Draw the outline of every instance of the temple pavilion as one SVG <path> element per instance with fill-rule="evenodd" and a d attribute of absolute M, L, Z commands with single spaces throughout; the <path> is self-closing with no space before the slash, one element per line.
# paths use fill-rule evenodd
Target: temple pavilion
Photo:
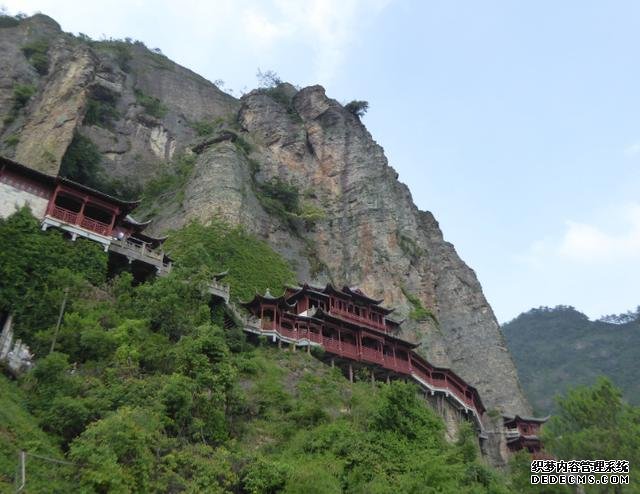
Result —
<path fill-rule="evenodd" d="M 0 217 L 7 217 L 23 206 L 29 206 L 33 215 L 40 220 L 43 230 L 53 227 L 65 231 L 73 241 L 79 237 L 89 239 L 102 245 L 104 250 L 130 263 L 154 270 L 159 276 L 169 272 L 171 268 L 171 260 L 162 250 L 163 238 L 158 238 L 145 234 L 143 230 L 148 226 L 149 222 L 138 222 L 130 214 L 139 205 L 139 201 L 125 201 L 62 177 L 49 175 L 0 156 Z"/>

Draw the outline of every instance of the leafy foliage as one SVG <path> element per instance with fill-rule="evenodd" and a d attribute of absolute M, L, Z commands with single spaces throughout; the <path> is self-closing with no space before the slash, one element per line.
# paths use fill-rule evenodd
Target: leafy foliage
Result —
<path fill-rule="evenodd" d="M 104 97 L 100 98 L 93 96 L 88 99 L 84 122 L 85 125 L 95 125 L 103 127 L 111 127 L 114 121 L 119 118 L 120 115 L 115 106 L 115 101 L 110 97 Z"/>
<path fill-rule="evenodd" d="M 72 180 L 94 188 L 99 189 L 104 181 L 101 163 L 102 157 L 98 148 L 91 139 L 78 133 L 76 133 L 64 156 L 61 163 L 60 174 Z"/>
<path fill-rule="evenodd" d="M 594 460 L 603 459 L 624 459 L 629 461 L 631 465 L 637 465 L 640 460 L 640 408 L 629 405 L 622 400 L 622 393 L 607 378 L 600 378 L 592 387 L 577 387 L 569 391 L 565 397 L 558 398 L 558 414 L 551 418 L 543 430 L 543 437 L 546 447 L 560 459 L 568 460 L 577 458 Z M 631 474 L 629 492 L 637 492 L 640 488 L 640 480 Z M 602 492 L 598 487 L 587 487 L 585 492 Z"/>
<path fill-rule="evenodd" d="M 62 160 L 59 174 L 74 181 L 111 195 L 127 199 L 136 199 L 140 193 L 140 186 L 134 183 L 126 183 L 116 179 L 112 179 L 107 176 L 102 165 L 102 156 L 96 144 L 89 138 L 77 132 L 65 153 Z M 107 118 L 104 116 L 95 118 Z"/>
<path fill-rule="evenodd" d="M 16 84 L 13 89 L 14 103 L 14 108 L 19 109 L 24 107 L 35 93 L 36 91 L 35 86 L 28 84 Z"/>
<path fill-rule="evenodd" d="M 481 462 L 474 432 L 464 427 L 456 444 L 445 442 L 443 422 L 425 404 L 415 385 L 399 382 L 371 384 L 368 379 L 351 384 L 340 374 L 307 353 L 277 350 L 265 342 L 258 346 L 244 344 L 236 332 L 221 329 L 224 307 L 211 308 L 206 286 L 212 272 L 227 269 L 234 296 L 249 297 L 255 289 L 274 288 L 294 279 L 288 264 L 267 246 L 240 229 L 217 223 L 206 226 L 194 222 L 171 236 L 167 243 L 178 263 L 169 276 L 136 285 L 126 273 L 104 284 L 104 258 L 77 255 L 78 243 L 65 242 L 60 235 L 36 232 L 37 224 L 24 209 L 0 224 L 2 284 L 1 300 L 11 300 L 2 310 L 16 310 L 29 289 L 43 297 L 40 278 L 64 287 L 56 269 L 63 265 L 62 248 L 75 265 L 67 268 L 82 290 L 73 291 L 54 352 L 47 354 L 52 329 L 50 321 L 24 320 L 23 332 L 40 357 L 35 368 L 17 386 L 0 383 L 0 487 L 11 483 L 18 448 L 72 461 L 72 465 L 30 466 L 29 491 L 90 492 L 347 493 L 457 493 L 508 492 L 504 478 Z"/>
<path fill-rule="evenodd" d="M 28 103 L 36 91 L 36 87 L 31 84 L 15 84 L 13 88 L 13 104 L 10 111 L 4 119 L 4 124 L 9 124 L 17 118 L 20 112 Z"/>
<path fill-rule="evenodd" d="M 219 222 L 213 222 L 207 226 L 193 222 L 170 236 L 165 245 L 183 271 L 193 272 L 204 268 L 210 273 L 229 271 L 226 278 L 231 286 L 232 295 L 244 299 L 251 299 L 256 290 L 262 292 L 268 288 L 278 290 L 285 284 L 295 282 L 295 276 L 289 265 L 264 242 L 252 237 L 239 227 L 231 227 Z"/>
<path fill-rule="evenodd" d="M 157 98 L 144 93 L 139 89 L 135 89 L 134 91 L 136 102 L 144 108 L 146 113 L 156 118 L 161 119 L 165 116 L 169 109 Z"/>
<path fill-rule="evenodd" d="M 367 112 L 369 108 L 369 103 L 366 101 L 358 100 L 354 100 L 345 105 L 345 109 L 354 115 L 359 118 L 363 117 Z"/>
<path fill-rule="evenodd" d="M 23 46 L 21 50 L 30 63 L 41 76 L 47 74 L 49 67 L 48 55 L 49 45 L 48 41 L 44 39 L 37 39 Z"/>
<path fill-rule="evenodd" d="M 59 232 L 52 230 L 43 233 L 28 209 L 24 208 L 6 219 L 0 219 L 0 243 L 3 247 L 0 251 L 0 311 L 13 311 L 18 333 L 31 340 L 33 336 L 24 333 L 30 328 L 41 329 L 55 322 L 56 315 L 62 299 L 62 292 L 65 287 L 72 287 L 72 294 L 84 290 L 87 283 L 98 285 L 103 282 L 106 274 L 106 255 L 98 245 L 92 242 L 80 239 L 72 243 L 64 239 Z"/>
<path fill-rule="evenodd" d="M 263 207 L 270 213 L 278 217 L 293 230 L 297 232 L 300 227 L 300 223 L 304 224 L 307 228 L 311 228 L 316 222 L 321 220 L 326 217 L 324 210 L 309 201 L 301 199 L 301 195 L 297 187 L 278 178 L 265 182 L 257 182 L 254 175 L 254 183 L 256 196 Z"/>

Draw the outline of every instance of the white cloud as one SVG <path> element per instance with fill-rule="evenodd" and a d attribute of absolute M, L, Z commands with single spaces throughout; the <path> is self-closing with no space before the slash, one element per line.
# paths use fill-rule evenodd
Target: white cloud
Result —
<path fill-rule="evenodd" d="M 640 154 L 640 142 L 636 142 L 626 147 L 624 151 L 624 154 L 628 156 L 635 156 L 639 154 Z"/>
<path fill-rule="evenodd" d="M 274 48 L 277 42 L 307 46 L 313 57 L 314 79 L 326 84 L 334 78 L 347 57 L 348 50 L 361 29 L 385 8 L 391 0 L 366 1 L 362 0 L 310 0 L 303 2 L 296 0 L 275 0 L 273 4 L 252 5 L 244 10 L 243 25 L 245 35 L 263 50 Z"/>
<path fill-rule="evenodd" d="M 267 69 L 282 69 L 284 78 L 288 67 L 294 67 L 298 73 L 297 80 L 329 85 L 340 71 L 349 56 L 349 50 L 369 24 L 392 0 L 217 0 L 213 1 L 187 0 L 176 2 L 161 0 L 154 2 L 142 0 L 112 0 L 106 3 L 90 2 L 79 3 L 71 0 L 0 0 L 12 12 L 24 11 L 28 13 L 43 11 L 62 23 L 64 29 L 75 32 L 81 31 L 99 39 L 103 35 L 117 37 L 129 36 L 143 41 L 153 47 L 158 45 L 167 54 L 181 63 L 187 63 L 198 72 L 203 72 L 209 59 L 217 73 L 213 78 L 225 77 L 221 59 L 229 59 L 250 66 L 252 74 L 258 66 Z M 309 66 L 311 73 L 300 76 L 300 66 Z M 299 59 L 291 58 L 293 52 Z M 235 71 L 226 69 L 227 74 Z"/>
<path fill-rule="evenodd" d="M 559 261 L 590 265 L 600 265 L 640 260 L 640 203 L 629 203 L 610 210 L 608 216 L 607 226 L 573 221 L 567 221 L 565 230 L 560 238 L 540 240 L 533 243 L 524 255 L 518 256 L 518 260 L 523 261 L 536 268 Z M 622 226 L 615 232 L 612 226 L 617 224 Z"/>

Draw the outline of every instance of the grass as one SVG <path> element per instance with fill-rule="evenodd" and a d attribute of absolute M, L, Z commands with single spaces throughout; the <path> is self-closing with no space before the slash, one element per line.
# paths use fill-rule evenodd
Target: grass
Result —
<path fill-rule="evenodd" d="M 21 449 L 40 455 L 56 459 L 63 459 L 62 453 L 44 431 L 41 430 L 35 418 L 26 411 L 25 398 L 18 386 L 0 373 L 0 492 L 13 492 L 15 475 L 18 464 L 18 454 Z M 26 492 L 71 492 L 72 488 L 63 479 L 65 467 L 33 457 L 28 457 L 27 464 L 27 487 Z"/>

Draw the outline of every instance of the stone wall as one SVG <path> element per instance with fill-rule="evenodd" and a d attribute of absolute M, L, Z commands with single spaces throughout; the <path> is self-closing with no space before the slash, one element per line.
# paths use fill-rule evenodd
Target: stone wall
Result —
<path fill-rule="evenodd" d="M 48 203 L 48 199 L 39 196 L 25 190 L 22 190 L 6 183 L 0 182 L 0 217 L 5 218 L 9 216 L 19 209 L 26 205 L 30 207 L 33 214 L 36 218 L 43 218 L 45 214 Z"/>

